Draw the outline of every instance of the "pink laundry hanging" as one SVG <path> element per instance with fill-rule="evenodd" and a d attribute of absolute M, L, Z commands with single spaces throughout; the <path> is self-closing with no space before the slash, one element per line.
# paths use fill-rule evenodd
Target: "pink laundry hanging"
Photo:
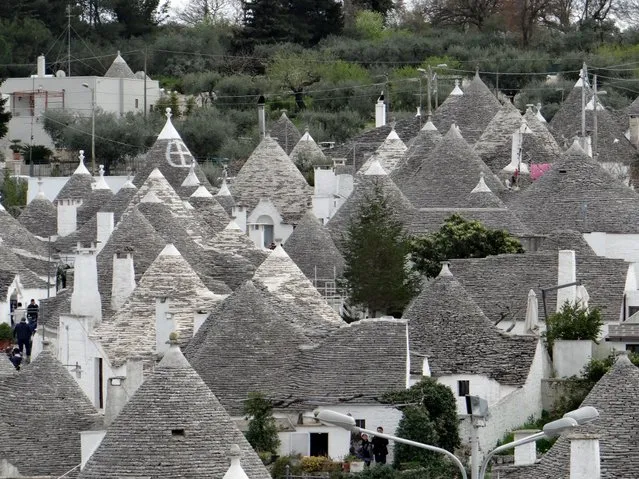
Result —
<path fill-rule="evenodd" d="M 535 181 L 545 174 L 549 170 L 550 170 L 553 164 L 530 164 L 530 177 L 532 181 Z"/>

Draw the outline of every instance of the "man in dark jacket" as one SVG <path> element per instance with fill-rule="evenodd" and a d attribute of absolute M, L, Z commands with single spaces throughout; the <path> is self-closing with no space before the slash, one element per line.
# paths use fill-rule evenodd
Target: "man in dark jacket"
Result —
<path fill-rule="evenodd" d="M 376 463 L 381 464 L 386 464 L 386 457 L 388 454 L 388 446 L 389 442 L 388 439 L 383 438 L 375 436 L 372 440 L 373 451 Z M 381 426 L 377 428 L 377 432 L 383 434 L 383 429 Z"/>
<path fill-rule="evenodd" d="M 33 332 L 37 329 L 37 325 L 39 309 L 39 306 L 36 304 L 35 299 L 31 299 L 31 301 L 26 310 L 26 316 L 28 320 L 28 324 Z"/>
<path fill-rule="evenodd" d="M 16 339 L 20 353 L 23 354 L 23 348 L 27 349 L 26 350 L 27 362 L 31 355 L 31 343 L 32 331 L 26 321 L 26 317 L 22 317 L 21 321 L 16 326 L 14 330 L 14 336 Z"/>

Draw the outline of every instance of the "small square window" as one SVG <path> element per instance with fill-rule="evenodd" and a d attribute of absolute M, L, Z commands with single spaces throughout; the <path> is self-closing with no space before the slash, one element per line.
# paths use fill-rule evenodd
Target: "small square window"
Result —
<path fill-rule="evenodd" d="M 458 396 L 462 397 L 470 394 L 470 387 L 469 380 L 461 380 L 459 381 L 458 382 Z"/>
<path fill-rule="evenodd" d="M 139 108 L 139 101 L 136 97 L 135 102 L 135 107 L 136 109 Z"/>
<path fill-rule="evenodd" d="M 366 423 L 365 419 L 355 419 L 355 423 L 356 427 L 363 428 L 365 429 L 366 427 Z"/>

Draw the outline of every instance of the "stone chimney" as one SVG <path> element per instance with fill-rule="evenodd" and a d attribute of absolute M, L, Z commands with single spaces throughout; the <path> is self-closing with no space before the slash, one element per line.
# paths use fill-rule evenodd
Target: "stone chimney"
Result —
<path fill-rule="evenodd" d="M 600 479 L 601 475 L 600 460 L 599 436 L 593 434 L 575 433 L 568 436 L 570 443 L 570 479 Z"/>
<path fill-rule="evenodd" d="M 558 286 L 575 282 L 576 280 L 576 259 L 574 250 L 560 250 L 558 253 L 558 277 L 557 284 Z M 557 304 L 556 309 L 558 313 L 567 300 L 571 305 L 575 303 L 576 297 L 576 285 L 572 286 L 566 287 L 557 290 Z"/>
<path fill-rule="evenodd" d="M 106 430 L 91 430 L 80 432 L 81 440 L 81 461 L 80 470 L 82 470 L 92 455 L 97 449 L 101 443 L 106 433 Z"/>
<path fill-rule="evenodd" d="M 46 72 L 46 65 L 45 56 L 42 54 L 37 57 L 37 77 L 41 78 L 45 76 Z"/>
<path fill-rule="evenodd" d="M 96 253 L 95 245 L 93 244 L 88 248 L 83 248 L 78 242 L 77 252 L 75 256 L 74 267 L 74 285 L 72 294 L 70 311 L 72 315 L 86 316 L 92 317 L 95 323 L 101 322 L 101 299 L 98 288 Z"/>
<path fill-rule="evenodd" d="M 170 348 L 168 343 L 170 334 L 175 331 L 177 326 L 172 314 L 170 311 L 170 300 L 167 296 L 160 298 L 156 298 L 156 352 L 158 356 L 163 356 L 165 352 Z"/>
<path fill-rule="evenodd" d="M 112 280 L 111 307 L 115 312 L 124 304 L 136 286 L 135 279 L 133 258 L 132 253 L 117 253 L 113 255 L 113 271 Z"/>
<path fill-rule="evenodd" d="M 107 386 L 107 399 L 105 409 L 105 422 L 108 427 L 111 424 L 128 401 L 129 397 L 127 390 L 125 386 L 126 378 L 122 376 L 116 376 L 108 379 Z"/>
<path fill-rule="evenodd" d="M 422 363 L 422 376 L 427 377 L 431 377 L 431 370 L 429 364 L 428 358 L 424 356 Z"/>
<path fill-rule="evenodd" d="M 532 442 L 514 447 L 514 466 L 535 464 L 537 458 L 536 447 L 536 442 Z M 514 440 L 517 441 L 523 439 L 539 432 L 538 430 L 516 430 L 514 433 Z"/>
<path fill-rule="evenodd" d="M 265 104 L 265 97 L 261 94 L 258 100 L 258 124 L 261 138 L 265 138 L 266 134 L 266 127 Z"/>
<path fill-rule="evenodd" d="M 77 227 L 77 209 L 82 204 L 82 200 L 68 199 L 61 199 L 57 201 L 57 231 L 59 236 L 62 237 L 66 236 L 76 231 Z"/>
<path fill-rule="evenodd" d="M 114 212 L 103 212 L 99 211 L 96 216 L 97 222 L 97 247 L 98 253 L 108 241 L 114 229 Z"/>
<path fill-rule="evenodd" d="M 380 127 L 386 125 L 386 105 L 384 101 L 384 94 L 383 91 L 377 101 L 375 108 L 375 128 Z"/>

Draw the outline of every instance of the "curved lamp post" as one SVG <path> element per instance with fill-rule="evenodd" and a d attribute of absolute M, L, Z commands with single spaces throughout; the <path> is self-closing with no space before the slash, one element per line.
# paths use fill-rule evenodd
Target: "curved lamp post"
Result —
<path fill-rule="evenodd" d="M 436 452 L 446 455 L 457 465 L 460 471 L 462 479 L 467 479 L 466 471 L 461 461 L 453 454 L 449 451 L 445 449 L 397 437 L 362 428 L 356 426 L 355 419 L 351 416 L 333 411 L 329 410 L 320 410 L 314 412 L 315 417 L 323 423 L 343 428 L 350 431 L 363 433 L 387 439 L 396 442 Z"/>
<path fill-rule="evenodd" d="M 596 420 L 599 416 L 597 409 L 591 406 L 586 406 L 567 413 L 561 418 L 548 423 L 543 427 L 543 431 L 521 439 L 500 446 L 489 452 L 483 460 L 479 475 L 479 479 L 484 479 L 490 459 L 496 454 L 505 450 L 511 449 L 517 446 L 536 441 L 543 438 L 551 438 L 556 437 L 567 431 Z"/>

